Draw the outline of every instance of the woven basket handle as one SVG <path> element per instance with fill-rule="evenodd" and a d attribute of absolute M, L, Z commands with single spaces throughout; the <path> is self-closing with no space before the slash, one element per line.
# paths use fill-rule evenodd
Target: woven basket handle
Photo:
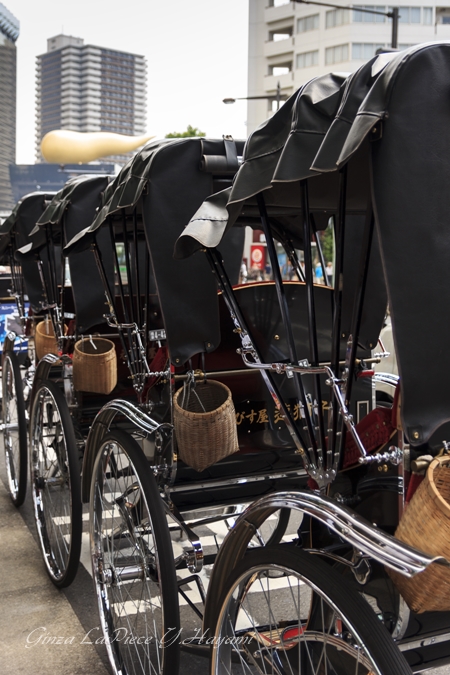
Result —
<path fill-rule="evenodd" d="M 194 371 L 190 370 L 187 374 L 187 378 L 183 386 L 183 392 L 181 406 L 185 411 L 188 404 L 192 393 L 196 398 L 204 413 L 206 411 L 195 389 L 196 385 Z"/>

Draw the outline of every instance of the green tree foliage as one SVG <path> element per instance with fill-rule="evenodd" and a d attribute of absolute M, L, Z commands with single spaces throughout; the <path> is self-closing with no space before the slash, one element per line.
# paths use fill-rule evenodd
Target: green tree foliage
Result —
<path fill-rule="evenodd" d="M 198 137 L 205 137 L 207 133 L 200 131 L 197 127 L 193 127 L 190 125 L 188 125 L 186 131 L 182 132 L 173 132 L 166 134 L 165 138 L 177 138 Z"/>

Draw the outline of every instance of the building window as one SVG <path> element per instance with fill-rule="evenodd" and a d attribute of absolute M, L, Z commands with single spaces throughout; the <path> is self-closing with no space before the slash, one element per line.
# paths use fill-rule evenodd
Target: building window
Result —
<path fill-rule="evenodd" d="M 428 25 L 432 25 L 433 19 L 433 8 L 431 7 L 425 7 L 422 9 L 423 13 L 423 24 Z"/>
<path fill-rule="evenodd" d="M 326 65 L 330 65 L 347 61 L 349 60 L 349 48 L 348 44 L 344 44 L 328 48 L 325 51 L 325 61 Z"/>
<path fill-rule="evenodd" d="M 440 23 L 441 24 L 449 24 L 450 22 L 450 8 L 448 7 L 436 7 L 436 24 Z"/>
<path fill-rule="evenodd" d="M 364 43 L 352 43 L 352 60 L 361 60 L 366 61 L 374 57 L 378 49 L 382 49 L 386 46 L 384 44 Z"/>
<path fill-rule="evenodd" d="M 433 11 L 432 7 L 403 6 L 399 6 L 399 23 L 410 24 L 417 24 L 432 25 Z M 373 5 L 355 5 L 353 11 L 353 22 L 374 23 L 381 23 L 385 22 L 387 17 L 379 15 L 358 11 L 359 8 L 381 12 L 391 11 L 392 7 Z"/>
<path fill-rule="evenodd" d="M 268 6 L 271 7 L 276 7 L 284 5 L 289 4 L 290 0 L 269 0 Z"/>
<path fill-rule="evenodd" d="M 284 62 L 286 63 L 270 65 L 269 68 L 269 75 L 280 76 L 284 75 L 292 71 L 292 62 Z"/>
<path fill-rule="evenodd" d="M 310 51 L 298 54 L 297 55 L 297 68 L 306 68 L 318 65 L 319 57 L 319 53 L 318 49 L 313 51 Z"/>
<path fill-rule="evenodd" d="M 379 14 L 372 14 L 364 12 L 358 11 L 357 7 L 361 7 L 362 9 L 371 10 L 379 12 L 385 12 L 387 11 L 385 6 L 371 5 L 356 5 L 353 11 L 353 22 L 374 23 L 384 23 L 387 17 Z"/>
<path fill-rule="evenodd" d="M 347 9 L 334 9 L 326 12 L 326 28 L 331 28 L 345 24 L 349 23 L 350 19 L 350 11 Z"/>
<path fill-rule="evenodd" d="M 298 19 L 297 24 L 297 33 L 301 33 L 319 29 L 319 14 L 315 14 L 309 16 Z"/>

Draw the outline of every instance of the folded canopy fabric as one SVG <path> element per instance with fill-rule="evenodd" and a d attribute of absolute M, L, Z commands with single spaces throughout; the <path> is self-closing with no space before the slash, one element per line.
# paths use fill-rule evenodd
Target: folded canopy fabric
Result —
<path fill-rule="evenodd" d="M 284 207 L 299 205 L 299 180 L 308 180 L 311 213 L 326 215 L 338 209 L 338 176 L 346 166 L 348 185 L 346 208 L 347 216 L 360 214 L 373 207 L 378 241 L 381 248 L 383 281 L 387 286 L 401 382 L 403 424 L 409 442 L 416 446 L 444 439 L 450 430 L 450 390 L 447 385 L 447 374 L 450 370 L 450 322 L 442 316 L 442 308 L 450 305 L 450 285 L 448 281 L 448 262 L 450 258 L 450 155 L 448 82 L 450 75 L 450 42 L 438 42 L 415 46 L 404 51 L 376 57 L 346 79 L 335 79 L 329 75 L 315 79 L 303 87 L 267 122 L 249 138 L 242 164 L 229 194 L 215 195 L 199 208 L 176 243 L 175 256 L 183 259 L 201 248 L 217 245 L 223 235 L 252 208 L 257 190 L 263 195 L 270 218 Z M 293 215 L 289 224 L 300 225 Z"/>

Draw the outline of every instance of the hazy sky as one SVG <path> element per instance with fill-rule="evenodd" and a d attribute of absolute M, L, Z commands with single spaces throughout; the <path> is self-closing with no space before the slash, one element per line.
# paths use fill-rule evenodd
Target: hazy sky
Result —
<path fill-rule="evenodd" d="M 2 0 L 3 4 L 20 20 L 20 36 L 16 44 L 18 56 L 17 86 L 17 163 L 33 163 L 35 135 L 35 57 L 47 51 L 47 39 L 61 33 L 83 38 L 85 43 L 145 55 L 148 64 L 147 131 L 160 137 L 171 131 L 182 131 L 190 124 L 206 132 L 209 137 L 220 137 L 224 134 L 231 134 L 236 138 L 245 137 L 246 101 L 241 101 L 229 106 L 222 103 L 224 97 L 246 96 L 247 88 L 248 0 Z"/>

